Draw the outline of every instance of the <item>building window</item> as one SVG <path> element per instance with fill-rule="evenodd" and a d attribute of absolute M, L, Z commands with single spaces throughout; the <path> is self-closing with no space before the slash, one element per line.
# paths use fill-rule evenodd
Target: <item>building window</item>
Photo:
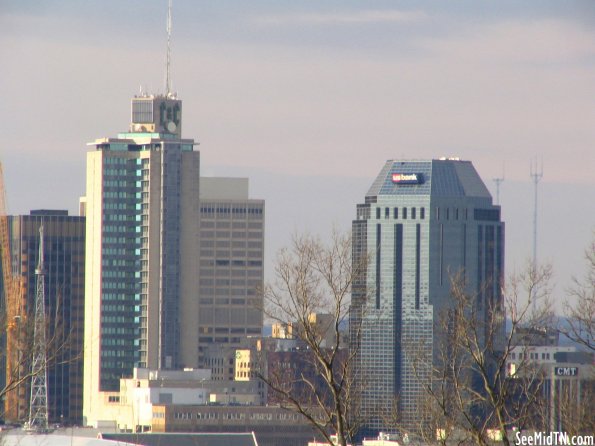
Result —
<path fill-rule="evenodd" d="M 385 210 L 385 219 L 388 219 L 390 216 L 390 208 L 386 207 Z"/>
<path fill-rule="evenodd" d="M 420 219 L 425 219 L 425 209 L 426 208 L 422 207 L 420 209 Z"/>
<path fill-rule="evenodd" d="M 402 210 L 402 219 L 407 219 L 407 209 L 405 206 Z"/>
<path fill-rule="evenodd" d="M 394 219 L 398 219 L 398 209 L 396 206 L 393 210 L 393 215 Z"/>
<path fill-rule="evenodd" d="M 416 207 L 412 207 L 411 210 L 411 219 L 416 219 Z"/>
<path fill-rule="evenodd" d="M 376 208 L 376 219 L 380 219 L 381 210 L 378 206 L 378 208 Z"/>

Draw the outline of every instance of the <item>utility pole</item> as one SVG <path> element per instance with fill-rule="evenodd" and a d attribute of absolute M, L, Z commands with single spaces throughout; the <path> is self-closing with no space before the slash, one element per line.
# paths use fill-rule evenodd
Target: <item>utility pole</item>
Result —
<path fill-rule="evenodd" d="M 43 224 L 42 221 L 39 231 L 40 233 L 38 266 L 35 271 L 36 279 L 35 313 L 34 318 L 34 329 L 31 374 L 31 390 L 29 414 L 29 418 L 24 427 L 24 430 L 30 433 L 47 433 L 49 430 L 48 422 L 47 377 L 47 350 L 46 327 L 45 302 L 45 282 L 44 259 Z"/>

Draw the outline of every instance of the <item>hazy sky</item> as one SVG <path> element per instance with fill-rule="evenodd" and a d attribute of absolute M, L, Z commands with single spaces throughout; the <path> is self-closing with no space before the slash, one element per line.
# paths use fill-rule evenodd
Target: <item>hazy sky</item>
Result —
<path fill-rule="evenodd" d="M 172 66 L 173 86 L 184 102 L 183 133 L 199 141 L 203 175 L 250 176 L 252 196 L 267 199 L 267 271 L 278 248 L 288 243 L 292 231 L 326 232 L 333 223 L 348 229 L 356 208 L 386 159 L 456 156 L 472 161 L 495 196 L 493 178 L 506 175 L 499 194 L 507 233 L 507 270 L 519 269 L 532 252 L 533 193 L 528 170 L 532 159 L 543 162 L 544 175 L 539 188 L 539 259 L 555 264 L 556 296 L 562 299 L 571 275 L 583 273 L 582 254 L 595 230 L 595 1 L 580 1 L 345 1 L 204 1 L 174 0 Z M 130 115 L 129 100 L 142 87 L 152 92 L 164 92 L 166 1 L 122 0 L 83 1 L 0 0 L 0 158 L 4 164 L 9 213 L 26 213 L 33 208 L 67 208 L 75 213 L 79 195 L 83 195 L 86 142 L 127 130 Z"/>

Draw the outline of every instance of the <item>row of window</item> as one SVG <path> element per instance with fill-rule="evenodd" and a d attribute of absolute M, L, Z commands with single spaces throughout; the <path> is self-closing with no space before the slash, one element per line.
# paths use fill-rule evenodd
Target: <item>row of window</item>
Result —
<path fill-rule="evenodd" d="M 227 327 L 211 327 L 201 326 L 201 333 L 212 333 L 214 332 L 219 334 L 223 333 L 228 334 L 226 333 L 237 334 L 244 334 L 246 329 L 243 327 L 237 327 L 233 328 Z M 233 359 L 229 358 L 229 364 L 232 365 L 233 363 Z"/>
<path fill-rule="evenodd" d="M 228 343 L 237 344 L 241 342 L 241 338 L 239 337 L 230 337 L 232 338 L 224 337 L 199 337 L 199 343 L 204 343 L 208 344 L 217 343 Z M 254 334 L 261 334 L 260 330 Z"/>
<path fill-rule="evenodd" d="M 450 208 L 444 208 L 444 212 L 441 213 L 442 209 L 440 207 L 436 207 L 435 212 L 435 217 L 437 221 L 444 217 L 447 221 L 451 219 L 451 214 L 454 220 L 459 220 L 461 216 L 463 220 L 468 220 L 468 209 L 466 208 L 462 209 L 462 217 L 459 208 L 452 208 L 452 214 Z"/>
<path fill-rule="evenodd" d="M 129 298 L 127 294 L 123 293 L 102 293 L 101 298 L 102 296 L 102 300 L 125 300 Z"/>
<path fill-rule="evenodd" d="M 122 244 L 127 242 L 127 238 L 123 237 L 104 237 L 103 239 L 103 243 L 109 243 L 118 244 Z M 130 240 L 134 241 L 134 239 L 132 237 Z"/>
<path fill-rule="evenodd" d="M 376 219 L 389 218 L 406 220 L 407 219 L 417 219 L 418 215 L 416 207 L 403 207 L 399 209 L 398 207 L 384 207 L 384 214 L 381 207 L 376 207 Z M 435 207 L 435 219 L 439 220 L 443 219 L 448 220 L 468 220 L 468 208 L 461 209 L 457 208 L 445 208 Z M 478 221 L 500 221 L 500 209 L 473 209 L 473 218 Z M 367 219 L 370 215 L 364 207 L 358 210 L 358 216 L 362 216 Z M 425 219 L 425 207 L 419 207 L 419 219 Z"/>
<path fill-rule="evenodd" d="M 228 237 L 237 238 L 262 238 L 263 234 L 262 231 L 226 231 L 201 230 L 200 234 L 202 238 L 212 238 L 216 237 L 221 238 L 230 238 Z"/>
<path fill-rule="evenodd" d="M 245 266 L 258 267 L 262 266 L 262 260 L 249 260 L 251 261 L 238 260 L 218 259 L 214 261 L 212 260 L 204 261 L 208 263 L 201 262 L 201 266 Z"/>
<path fill-rule="evenodd" d="M 103 186 L 106 187 L 135 187 L 139 182 L 124 180 L 109 180 L 104 178 L 103 182 Z"/>
<path fill-rule="evenodd" d="M 124 339 L 119 337 L 113 338 L 103 337 L 101 340 L 101 345 L 102 349 L 108 346 L 130 346 L 131 341 L 127 339 Z"/>
<path fill-rule="evenodd" d="M 511 355 L 511 359 L 513 360 L 517 359 L 517 355 L 519 360 L 526 359 L 538 360 L 539 358 L 539 353 L 533 352 L 528 353 L 526 352 L 522 353 L 518 353 L 518 355 L 512 351 Z M 544 360 L 550 360 L 550 353 L 542 353 L 541 355 L 541 359 Z"/>
<path fill-rule="evenodd" d="M 101 352 L 101 357 L 125 357 L 130 355 L 130 353 L 122 349 L 110 350 L 104 348 Z"/>
<path fill-rule="evenodd" d="M 215 247 L 220 248 L 225 248 L 246 249 L 244 248 L 253 249 L 262 249 L 263 243 L 262 241 L 257 241 L 235 240 L 217 240 L 216 242 L 213 240 L 205 240 L 201 239 L 200 244 L 201 248 L 211 248 Z"/>
<path fill-rule="evenodd" d="M 103 248 L 103 255 L 114 256 L 123 256 L 129 253 L 129 250 L 125 248 Z"/>
<path fill-rule="evenodd" d="M 215 280 L 211 278 L 202 278 L 198 281 L 200 286 L 230 286 L 230 279 L 217 279 Z M 261 285 L 261 281 L 254 279 L 247 279 L 246 284 L 250 287 L 255 287 Z"/>
<path fill-rule="evenodd" d="M 107 165 L 124 165 L 127 163 L 128 159 L 119 157 L 105 157 L 104 160 L 104 164 Z"/>
<path fill-rule="evenodd" d="M 202 305 L 211 305 L 215 303 L 219 305 L 229 305 L 227 304 L 236 305 L 245 305 L 247 300 L 238 298 L 229 299 L 223 298 L 225 299 L 216 299 L 216 301 L 215 302 L 213 298 L 201 298 L 198 302 Z"/>
<path fill-rule="evenodd" d="M 131 307 L 129 305 L 125 305 L 120 303 L 121 304 L 102 304 L 101 309 L 102 307 L 102 311 L 109 311 L 116 312 L 131 311 Z"/>
<path fill-rule="evenodd" d="M 210 214 L 245 214 L 262 215 L 264 209 L 247 206 L 234 207 L 224 206 L 201 206 L 200 211 L 201 213 Z"/>
<path fill-rule="evenodd" d="M 122 267 L 135 268 L 138 262 L 132 260 L 114 259 L 105 259 L 105 257 L 102 261 L 102 266 L 105 267 Z"/>
<path fill-rule="evenodd" d="M 247 228 L 252 229 L 262 229 L 263 223 L 261 222 L 253 222 L 237 221 L 231 222 L 228 220 L 212 220 L 208 221 L 201 221 L 201 227 L 206 228 L 213 228 L 217 227 L 219 229 L 229 229 L 230 227 L 234 229 L 243 229 Z"/>
<path fill-rule="evenodd" d="M 247 251 L 241 250 L 236 250 L 231 253 L 232 257 L 240 258 L 244 257 L 257 258 L 261 258 L 263 255 L 262 251 L 258 250 L 251 250 Z M 229 251 L 215 251 L 211 249 L 200 249 L 200 256 L 204 258 L 205 257 L 213 257 L 215 256 L 220 257 L 225 257 L 229 255 Z"/>
<path fill-rule="evenodd" d="M 213 286 L 202 286 L 202 283 L 199 289 L 199 295 L 215 295 L 215 289 L 216 291 L 216 295 L 224 295 L 219 293 L 228 293 L 226 295 L 243 295 L 246 288 L 246 278 L 241 278 L 239 279 L 232 279 L 230 285 L 225 287 L 222 289 L 218 286 L 216 290 Z"/>
<path fill-rule="evenodd" d="M 103 229 L 103 233 L 115 233 L 122 234 L 126 228 L 127 229 L 128 229 L 131 234 L 135 232 L 135 230 L 134 226 L 111 225 L 110 225 L 104 225 Z"/>
<path fill-rule="evenodd" d="M 103 205 L 103 209 L 106 210 L 134 210 L 136 209 L 138 205 L 134 203 L 128 203 L 120 201 L 116 201 L 112 202 L 107 200 L 104 200 Z"/>
<path fill-rule="evenodd" d="M 104 214 L 103 216 L 103 220 L 104 222 L 113 221 L 126 221 L 130 222 L 137 221 L 139 220 L 139 216 L 123 214 Z"/>
<path fill-rule="evenodd" d="M 408 208 L 404 207 L 400 209 L 397 207 L 392 208 L 392 213 L 390 207 L 384 207 L 384 218 L 387 219 L 391 218 L 391 214 L 393 219 L 401 219 L 405 220 L 409 218 L 415 220 L 417 217 L 417 208 L 415 207 Z M 419 219 L 425 219 L 425 208 L 420 206 L 419 211 Z M 376 219 L 380 219 L 381 217 L 382 210 L 379 206 L 376 209 Z"/>
<path fill-rule="evenodd" d="M 130 283 L 122 282 L 117 282 L 103 281 L 102 285 L 102 289 L 106 290 L 109 289 L 128 289 L 132 288 Z"/>
<path fill-rule="evenodd" d="M 109 168 L 105 167 L 103 171 L 104 175 L 121 176 L 129 174 L 129 172 L 127 169 L 115 168 Z"/>
<path fill-rule="evenodd" d="M 136 335 L 136 331 L 134 328 L 126 327 L 102 327 L 102 334 L 107 335 Z"/>
<path fill-rule="evenodd" d="M 102 272 L 102 278 L 113 278 L 130 279 L 134 279 L 135 277 L 134 273 L 132 273 L 120 270 L 113 270 L 103 269 Z"/>
<path fill-rule="evenodd" d="M 220 413 L 216 412 L 199 413 L 187 412 L 173 412 L 173 419 L 188 420 L 196 419 L 198 420 L 233 419 L 244 420 L 244 419 L 265 421 L 280 420 L 291 420 L 295 421 L 299 420 L 299 415 L 294 413 L 287 412 L 277 413 L 255 413 L 251 412 L 247 413 L 239 412 L 224 412 Z M 153 418 L 163 418 L 162 412 L 153 412 Z"/>
<path fill-rule="evenodd" d="M 116 198 L 123 199 L 131 199 L 140 198 L 139 194 L 138 193 L 134 193 L 122 191 L 104 191 L 103 193 L 104 199 Z"/>
<path fill-rule="evenodd" d="M 130 323 L 130 317 L 126 316 L 119 315 L 109 316 L 105 314 L 102 314 L 101 318 L 101 322 L 104 323 Z"/>

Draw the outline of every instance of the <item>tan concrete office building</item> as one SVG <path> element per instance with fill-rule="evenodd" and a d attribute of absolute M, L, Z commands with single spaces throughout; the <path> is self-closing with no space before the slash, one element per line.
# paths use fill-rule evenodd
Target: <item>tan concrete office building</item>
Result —
<path fill-rule="evenodd" d="M 83 415 L 85 425 L 100 425 L 103 420 L 112 420 L 115 415 L 109 409 L 119 392 L 119 379 L 124 376 L 131 376 L 134 367 L 157 369 L 176 369 L 197 366 L 198 314 L 198 300 L 196 294 L 198 288 L 197 261 L 199 225 L 199 178 L 200 156 L 194 149 L 194 140 L 181 138 L 182 102 L 171 94 L 167 96 L 142 95 L 132 99 L 132 117 L 129 132 L 120 134 L 115 138 L 103 138 L 88 144 L 93 148 L 87 155 L 87 177 L 85 202 L 86 222 L 85 332 L 84 353 L 84 390 Z"/>
<path fill-rule="evenodd" d="M 200 178 L 200 234 L 199 241 L 200 253 L 199 276 L 199 331 L 198 346 L 200 367 L 213 367 L 213 344 L 222 348 L 214 350 L 225 355 L 224 350 L 235 355 L 235 350 L 244 346 L 243 341 L 249 336 L 261 335 L 263 325 L 262 302 L 262 289 L 264 278 L 264 246 L 265 204 L 263 200 L 249 198 L 249 184 L 247 178 L 204 178 Z M 233 356 L 223 357 L 217 353 L 221 363 L 218 370 L 213 370 L 214 376 L 222 376 L 233 380 L 234 372 Z"/>

